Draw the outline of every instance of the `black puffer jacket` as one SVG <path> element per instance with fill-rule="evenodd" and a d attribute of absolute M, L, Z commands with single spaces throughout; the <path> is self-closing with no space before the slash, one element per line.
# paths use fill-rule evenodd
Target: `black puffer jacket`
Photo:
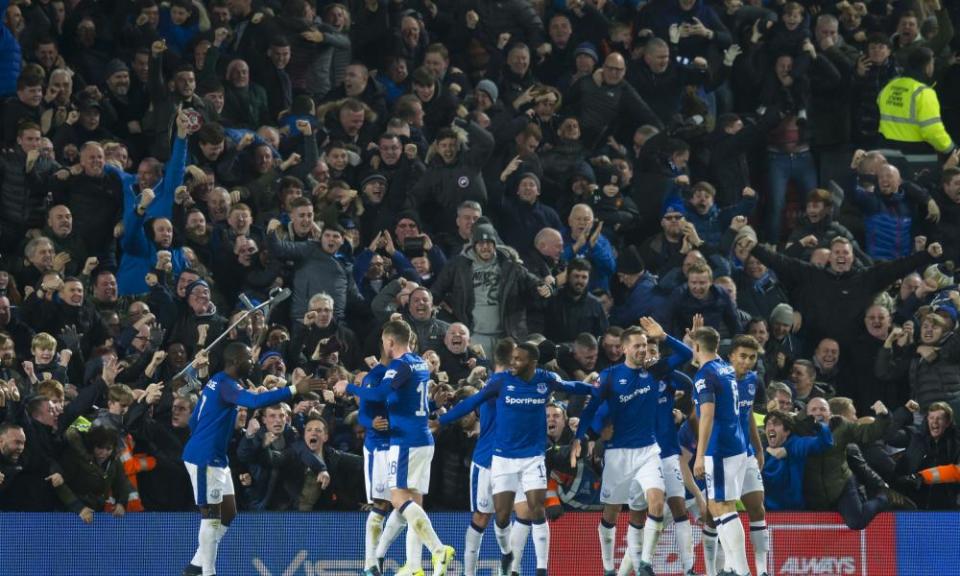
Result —
<path fill-rule="evenodd" d="M 0 220 L 3 224 L 20 228 L 41 227 L 44 220 L 44 212 L 46 197 L 46 190 L 43 184 L 44 176 L 60 167 L 56 162 L 39 157 L 30 173 L 25 172 L 26 155 L 21 149 L 0 153 L 0 206 L 2 210 Z"/>
<path fill-rule="evenodd" d="M 460 7 L 463 14 L 470 10 L 475 11 L 479 17 L 478 30 L 488 39 L 494 41 L 503 33 L 510 33 L 511 42 L 523 42 L 533 49 L 539 46 L 543 41 L 544 25 L 529 0 L 469 0 Z M 465 22 L 465 17 L 460 17 L 457 22 Z"/>
<path fill-rule="evenodd" d="M 919 403 L 921 410 L 925 410 L 929 404 L 939 401 L 947 402 L 954 406 L 960 405 L 960 337 L 955 333 L 948 333 L 938 344 L 937 357 L 929 363 L 916 353 L 916 345 L 894 349 L 882 347 L 877 356 L 875 366 L 875 376 L 884 379 L 894 379 L 905 374 L 909 375 L 910 397 Z"/>
<path fill-rule="evenodd" d="M 809 341 L 817 342 L 825 336 L 837 339 L 842 347 L 853 342 L 861 330 L 863 312 L 872 302 L 877 293 L 886 288 L 897 279 L 916 269 L 929 265 L 934 259 L 927 253 L 917 253 L 898 260 L 880 263 L 868 268 L 837 274 L 828 267 L 821 269 L 807 262 L 775 253 L 759 246 L 751 254 L 774 271 L 787 290 L 802 290 L 804 297 L 800 306 Z"/>

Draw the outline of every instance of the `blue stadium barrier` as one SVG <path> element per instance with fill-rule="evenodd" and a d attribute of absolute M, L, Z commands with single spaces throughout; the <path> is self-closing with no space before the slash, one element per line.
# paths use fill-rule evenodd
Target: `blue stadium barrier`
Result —
<path fill-rule="evenodd" d="M 190 513 L 170 514 L 158 513 L 130 514 L 120 520 L 105 514 L 97 514 L 93 525 L 85 525 L 73 514 L 8 514 L 0 514 L 0 576 L 177 576 L 195 551 L 199 515 Z M 960 513 L 904 513 L 880 515 L 865 532 L 847 530 L 837 514 L 773 513 L 768 515 L 774 549 L 770 560 L 771 572 L 784 576 L 937 576 L 960 573 Z M 236 576 L 356 576 L 362 572 L 364 514 L 358 513 L 241 513 L 219 547 L 218 574 Z M 569 513 L 551 524 L 551 576 L 580 576 L 601 573 L 596 528 L 599 517 L 596 513 Z M 431 513 L 431 517 L 442 540 L 456 547 L 458 555 L 450 575 L 460 576 L 464 531 L 470 520 L 469 513 Z M 680 574 L 679 558 L 671 526 L 663 533 L 654 566 L 658 576 Z M 491 526 L 483 541 L 479 575 L 493 574 L 499 554 Z M 403 535 L 392 546 L 387 564 L 387 574 L 392 574 L 403 559 Z M 533 542 L 528 542 L 524 555 L 523 574 L 534 574 Z M 626 531 L 624 518 L 618 533 L 617 557 L 621 556 Z M 702 570 L 699 530 L 694 530 L 698 570 Z M 424 566 L 429 568 L 429 559 L 424 555 Z"/>

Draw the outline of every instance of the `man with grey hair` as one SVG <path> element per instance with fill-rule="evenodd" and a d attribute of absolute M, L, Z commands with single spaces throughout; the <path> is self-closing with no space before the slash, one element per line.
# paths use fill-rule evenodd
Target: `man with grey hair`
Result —
<path fill-rule="evenodd" d="M 452 258 L 461 253 L 470 243 L 474 224 L 483 216 L 482 206 L 477 202 L 472 200 L 465 200 L 457 207 L 456 226 L 456 233 L 440 234 L 439 243 L 441 248 L 448 258 Z"/>
<path fill-rule="evenodd" d="M 571 209 L 568 219 L 569 228 L 563 233 L 564 247 L 562 259 L 568 261 L 576 257 L 586 258 L 593 267 L 593 273 L 590 284 L 590 289 L 599 287 L 609 291 L 609 280 L 616 270 L 616 261 L 611 244 L 602 233 L 603 223 L 597 223 L 592 208 L 586 204 L 577 204 Z"/>
<path fill-rule="evenodd" d="M 45 236 L 39 236 L 29 240 L 24 248 L 24 255 L 29 265 L 25 266 L 17 275 L 18 285 L 23 286 L 34 286 L 46 273 L 54 271 L 58 264 L 63 268 L 62 257 L 58 262 L 53 242 Z"/>

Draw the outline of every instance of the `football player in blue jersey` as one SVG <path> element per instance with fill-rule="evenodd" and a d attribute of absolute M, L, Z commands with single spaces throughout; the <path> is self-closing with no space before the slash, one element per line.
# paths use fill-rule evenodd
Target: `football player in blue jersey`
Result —
<path fill-rule="evenodd" d="M 694 379 L 699 425 L 697 451 L 694 463 L 694 475 L 705 479 L 709 509 L 718 526 L 719 538 L 724 551 L 725 573 L 737 576 L 747 576 L 750 572 L 746 556 L 744 531 L 735 506 L 741 496 L 747 466 L 746 445 L 739 417 L 738 390 L 734 369 L 718 356 L 720 336 L 712 327 L 702 327 L 691 333 L 696 362 L 700 367 Z"/>
<path fill-rule="evenodd" d="M 666 502 L 674 521 L 674 530 L 680 552 L 681 563 L 686 576 L 694 575 L 693 566 L 695 561 L 692 534 L 686 502 L 686 490 L 680 463 L 680 448 L 677 423 L 674 413 L 675 399 L 678 392 L 689 396 L 693 390 L 692 381 L 685 373 L 675 369 L 666 374 L 660 381 L 660 394 L 658 400 L 656 435 L 664 477 Z M 658 344 L 651 339 L 648 343 L 647 356 L 644 363 L 651 369 L 660 361 L 660 352 Z M 693 324 L 697 326 L 696 316 Z"/>
<path fill-rule="evenodd" d="M 251 374 L 253 363 L 251 349 L 243 343 L 234 342 L 226 346 L 223 354 L 224 370 L 213 376 L 206 384 L 190 420 L 191 435 L 183 451 L 183 459 L 192 483 L 196 502 L 201 512 L 201 523 L 198 536 L 198 547 L 190 563 L 183 571 L 184 576 L 211 575 L 216 574 L 216 560 L 218 546 L 237 512 L 233 482 L 227 455 L 228 445 L 234 429 L 238 406 L 255 409 L 272 405 L 310 391 L 322 391 L 324 384 L 320 379 L 303 378 L 295 385 L 257 394 L 245 388 L 241 382 Z"/>
<path fill-rule="evenodd" d="M 480 430 L 472 457 L 470 479 L 470 502 L 472 518 L 465 535 L 463 576 L 475 576 L 483 534 L 487 527 L 494 512 L 493 497 L 493 489 L 491 481 L 491 465 L 496 434 L 496 398 L 491 398 L 484 402 L 477 411 L 479 416 Z M 516 551 L 522 547 L 530 533 L 531 523 L 527 516 L 526 496 L 523 491 L 517 491 L 514 506 L 516 521 L 511 529 L 511 549 Z M 493 356 L 495 373 L 509 370 L 516 344 L 512 339 L 501 339 L 495 348 Z M 520 554 L 516 553 L 513 561 L 512 572 L 519 573 Z"/>
<path fill-rule="evenodd" d="M 385 529 L 384 521 L 391 510 L 391 497 L 388 485 L 390 435 L 388 411 L 385 403 L 372 400 L 359 399 L 358 421 L 365 429 L 363 452 L 364 476 L 367 500 L 371 506 L 365 528 L 365 576 L 374 576 L 383 571 L 382 556 L 386 555 L 386 549 L 378 556 L 378 547 L 382 535 L 389 544 L 397 534 L 383 534 L 391 530 L 397 530 L 402 527 L 395 514 L 391 516 L 392 523 Z M 378 386 L 387 370 L 388 359 L 381 358 L 362 379 L 362 387 L 371 388 Z"/>
<path fill-rule="evenodd" d="M 624 362 L 606 369 L 601 373 L 598 385 L 581 416 L 582 421 L 591 422 L 600 405 L 606 403 L 613 428 L 613 436 L 606 444 L 601 495 L 604 506 L 598 531 L 605 574 L 614 575 L 614 549 L 616 522 L 623 504 L 630 504 L 630 525 L 627 536 L 628 552 L 637 575 L 653 575 L 652 565 L 653 553 L 662 530 L 665 486 L 656 436 L 658 401 L 660 397 L 660 378 L 689 361 L 692 356 L 691 350 L 680 341 L 666 334 L 660 325 L 650 317 L 640 319 L 641 326 L 628 328 L 621 336 L 625 357 Z M 648 339 L 657 342 L 665 342 L 674 352 L 669 358 L 647 369 Z M 580 443 L 587 431 L 588 426 L 581 426 L 571 447 L 572 463 L 579 456 Z M 640 503 L 644 499 L 648 507 L 645 525 Z"/>
<path fill-rule="evenodd" d="M 431 552 L 433 575 L 445 576 L 454 556 L 454 549 L 441 542 L 422 506 L 423 495 L 428 493 L 434 441 L 428 425 L 430 368 L 422 358 L 411 351 L 412 328 L 403 320 L 391 320 L 384 325 L 381 338 L 383 354 L 391 360 L 379 384 L 373 388 L 359 387 L 341 380 L 334 388 L 339 396 L 348 391 L 362 399 L 386 403 L 389 417 L 390 437 L 388 482 L 391 492 L 391 503 L 410 529 L 407 541 L 407 563 L 398 574 L 415 576 L 422 575 L 421 548 L 424 543 Z"/>
<path fill-rule="evenodd" d="M 546 405 L 553 391 L 584 395 L 590 394 L 593 388 L 584 382 L 564 382 L 557 374 L 537 368 L 539 350 L 534 344 L 521 343 L 514 349 L 511 373 L 500 372 L 493 375 L 479 393 L 461 402 L 450 411 L 440 417 L 440 425 L 446 425 L 470 413 L 492 397 L 497 399 L 496 435 L 491 463 L 491 477 L 495 515 L 495 532 L 501 552 L 500 576 L 508 576 L 513 560 L 510 519 L 517 491 L 525 492 L 532 528 L 536 558 L 536 576 L 546 576 L 549 559 L 549 527 L 546 521 L 544 506 L 547 478 L 544 453 L 547 445 L 546 432 Z"/>
<path fill-rule="evenodd" d="M 754 552 L 755 567 L 758 576 L 768 576 L 769 535 L 765 519 L 764 490 L 761 471 L 764 464 L 764 451 L 753 414 L 753 406 L 758 388 L 762 384 L 754 370 L 762 348 L 757 340 L 749 335 L 739 335 L 733 339 L 732 348 L 729 354 L 730 362 L 734 369 L 738 388 L 739 415 L 742 432 L 747 442 L 747 465 L 741 499 L 749 516 L 750 524 L 750 537 Z"/>

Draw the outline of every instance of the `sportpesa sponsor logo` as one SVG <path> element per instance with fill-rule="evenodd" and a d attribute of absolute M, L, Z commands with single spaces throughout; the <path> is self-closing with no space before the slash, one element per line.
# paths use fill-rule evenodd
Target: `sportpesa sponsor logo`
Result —
<path fill-rule="evenodd" d="M 621 394 L 619 397 L 619 403 L 627 403 L 629 402 L 638 396 L 649 393 L 651 389 L 650 385 L 639 388 L 628 394 Z"/>
<path fill-rule="evenodd" d="M 526 397 L 528 398 L 519 397 L 521 398 L 508 396 L 504 400 L 506 404 L 513 405 L 542 405 L 546 403 L 546 398 L 534 398 Z"/>

